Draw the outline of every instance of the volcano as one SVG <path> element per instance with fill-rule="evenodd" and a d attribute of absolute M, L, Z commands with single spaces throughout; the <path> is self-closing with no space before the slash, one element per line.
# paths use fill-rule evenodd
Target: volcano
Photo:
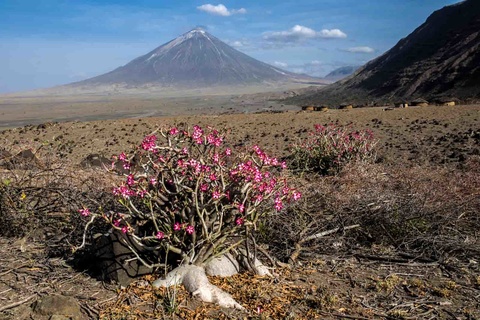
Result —
<path fill-rule="evenodd" d="M 178 37 L 146 54 L 135 59 L 125 65 L 105 74 L 72 84 L 75 85 L 88 86 L 105 85 L 150 86 L 171 87 L 176 86 L 192 88 L 212 86 L 239 85 L 246 85 L 281 82 L 310 82 L 322 84 L 322 80 L 304 75 L 295 74 L 275 67 L 257 60 L 233 48 L 202 29 L 196 28 Z"/>

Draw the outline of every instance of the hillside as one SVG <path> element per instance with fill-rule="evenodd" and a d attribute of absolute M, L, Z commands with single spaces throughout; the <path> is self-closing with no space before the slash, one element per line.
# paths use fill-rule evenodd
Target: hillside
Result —
<path fill-rule="evenodd" d="M 391 49 L 381 56 L 369 62 L 352 76 L 342 81 L 322 89 L 313 91 L 295 98 L 295 102 L 326 103 L 335 103 L 347 99 L 361 104 L 370 101 L 390 101 L 401 98 L 414 99 L 419 97 L 431 99 L 441 96 L 453 96 L 461 99 L 480 98 L 480 2 L 475 0 L 467 0 L 454 5 L 448 6 L 433 13 L 426 21 L 407 37 L 401 40 Z"/>
<path fill-rule="evenodd" d="M 337 81 L 345 78 L 351 75 L 357 70 L 361 67 L 359 66 L 344 66 L 334 70 L 327 74 L 324 78 L 325 79 L 332 81 Z"/>

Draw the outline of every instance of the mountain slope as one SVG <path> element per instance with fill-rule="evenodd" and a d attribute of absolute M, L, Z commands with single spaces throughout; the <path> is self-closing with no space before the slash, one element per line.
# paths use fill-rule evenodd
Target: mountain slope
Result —
<path fill-rule="evenodd" d="M 169 87 L 174 86 L 197 87 L 217 85 L 237 85 L 268 82 L 281 82 L 322 81 L 315 78 L 296 74 L 285 71 L 254 59 L 236 50 L 205 31 L 197 28 L 163 45 L 144 55 L 137 58 L 125 65 L 105 74 L 73 84 L 76 85 L 103 85 L 122 84 L 132 86 L 152 85 Z"/>
<path fill-rule="evenodd" d="M 401 40 L 391 49 L 381 56 L 368 63 L 352 76 L 344 80 L 313 93 L 298 97 L 299 100 L 312 102 L 319 101 L 337 101 L 347 99 L 353 99 L 359 101 L 423 97 L 428 98 L 445 95 L 455 96 L 459 98 L 471 98 L 480 97 L 480 0 L 467 0 L 454 5 L 448 6 L 433 13 L 425 22 L 407 37 Z"/>
<path fill-rule="evenodd" d="M 323 78 L 329 80 L 333 81 L 337 81 L 347 77 L 354 73 L 354 72 L 360 68 L 360 66 L 345 66 L 336 69 L 332 71 Z"/>

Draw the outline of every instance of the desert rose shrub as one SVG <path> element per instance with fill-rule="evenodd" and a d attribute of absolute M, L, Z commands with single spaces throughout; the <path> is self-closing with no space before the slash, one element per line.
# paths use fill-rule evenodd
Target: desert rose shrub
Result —
<path fill-rule="evenodd" d="M 376 154 L 374 149 L 376 144 L 372 131 L 367 129 L 362 131 L 354 130 L 349 126 L 337 126 L 332 124 L 325 126 L 316 123 L 314 131 L 310 132 L 307 138 L 293 145 L 292 153 L 290 157 L 290 166 L 293 171 L 298 172 L 312 172 L 319 173 L 324 175 L 338 172 L 345 164 L 354 161 L 369 161 L 374 159 Z"/>
<path fill-rule="evenodd" d="M 290 187 L 284 174 L 285 164 L 269 156 L 258 145 L 242 152 L 225 146 L 223 135 L 215 129 L 195 126 L 191 129 L 185 128 L 158 129 L 154 134 L 146 136 L 139 147 L 130 154 L 122 153 L 116 158 L 127 171 L 125 182 L 113 188 L 113 193 L 125 210 L 119 212 L 107 212 L 100 209 L 82 208 L 79 213 L 93 221 L 98 218 L 108 222 L 115 231 L 121 232 L 134 241 L 136 247 L 149 251 L 169 252 L 179 256 L 183 263 L 193 263 L 199 265 L 244 243 L 251 231 L 255 229 L 261 217 L 282 209 L 285 204 L 300 197 L 300 193 Z M 143 262 L 140 251 L 130 247 L 139 260 Z"/>

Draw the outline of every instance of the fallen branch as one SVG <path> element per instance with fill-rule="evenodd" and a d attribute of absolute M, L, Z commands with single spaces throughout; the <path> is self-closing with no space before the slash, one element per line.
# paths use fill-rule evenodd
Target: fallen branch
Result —
<path fill-rule="evenodd" d="M 289 261 L 290 263 L 294 263 L 300 254 L 300 253 L 303 249 L 302 245 L 307 242 L 335 233 L 341 230 L 348 230 L 360 227 L 359 223 L 354 225 L 352 225 L 345 227 L 340 227 L 314 234 L 299 240 L 296 244 L 294 252 L 290 255 Z"/>
<path fill-rule="evenodd" d="M 2 312 L 9 309 L 14 308 L 23 304 L 27 302 L 36 296 L 35 294 L 24 299 L 14 303 L 1 307 L 0 308 L 0 312 Z"/>
<path fill-rule="evenodd" d="M 390 257 L 386 257 L 371 255 L 359 254 L 355 254 L 355 257 L 360 258 L 377 261 L 392 263 L 394 263 L 398 265 L 419 266 L 437 266 L 440 264 L 437 262 L 415 262 L 411 260 L 407 259 L 398 258 Z"/>
<path fill-rule="evenodd" d="M 305 243 L 305 242 L 320 238 L 337 232 L 340 230 L 348 230 L 360 227 L 359 223 L 355 225 L 353 225 L 341 228 L 340 227 L 315 234 L 308 237 L 301 241 L 301 243 Z"/>

